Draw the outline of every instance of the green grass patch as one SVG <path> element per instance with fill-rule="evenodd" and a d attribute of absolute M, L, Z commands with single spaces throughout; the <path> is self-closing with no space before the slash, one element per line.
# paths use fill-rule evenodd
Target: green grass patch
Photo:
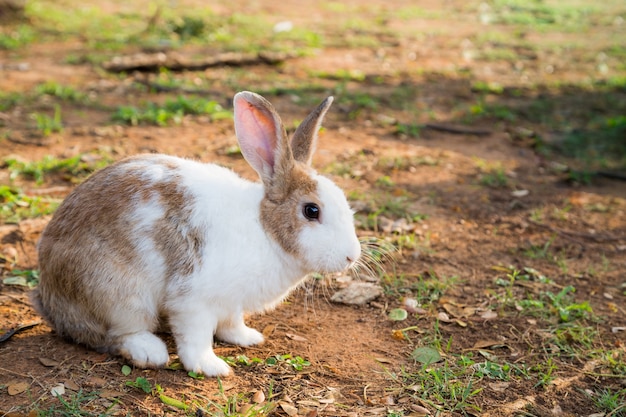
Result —
<path fill-rule="evenodd" d="M 18 223 L 21 219 L 38 217 L 53 213 L 60 203 L 60 200 L 43 197 L 25 195 L 17 189 L 6 185 L 0 185 L 0 220 L 4 223 Z"/>
<path fill-rule="evenodd" d="M 31 116 L 35 124 L 36 129 L 44 136 L 48 136 L 54 133 L 60 133 L 63 129 L 63 125 L 61 117 L 61 111 L 60 106 L 56 105 L 54 111 L 53 116 L 43 113 L 32 113 Z"/>
<path fill-rule="evenodd" d="M 86 100 L 86 94 L 83 93 L 71 86 L 64 85 L 54 81 L 49 81 L 38 85 L 35 88 L 35 95 L 38 96 L 46 95 L 52 97 L 65 101 L 72 102 L 80 102 Z"/>
<path fill-rule="evenodd" d="M 563 28 L 581 29 L 587 26 L 589 21 L 589 17 L 599 11 L 598 7 L 592 6 L 588 4 L 571 4 L 574 2 L 559 2 L 539 0 L 523 1 L 525 0 L 494 0 L 492 3 L 492 10 L 495 18 L 495 22 L 510 25 L 525 25 L 530 26 L 536 29 L 547 26 L 551 27 L 556 26 Z"/>
<path fill-rule="evenodd" d="M 148 124 L 162 126 L 166 126 L 172 122 L 178 124 L 182 122 L 184 116 L 189 115 L 209 115 L 211 119 L 216 120 L 232 117 L 232 112 L 225 110 L 216 101 L 212 101 L 201 98 L 179 96 L 175 99 L 169 99 L 162 105 L 150 102 L 146 104 L 143 108 L 139 108 L 132 106 L 119 106 L 111 119 L 114 121 L 134 126 L 141 124 Z"/>
<path fill-rule="evenodd" d="M 79 154 L 75 156 L 61 159 L 51 156 L 47 156 L 38 161 L 25 161 L 14 158 L 8 158 L 3 161 L 9 171 L 11 180 L 22 178 L 29 180 L 33 180 L 38 184 L 42 184 L 46 179 L 47 175 L 54 173 L 63 175 L 65 179 L 72 182 L 76 182 L 83 179 L 91 173 L 110 164 L 112 160 L 107 154 L 94 153 L 96 154 Z"/>
<path fill-rule="evenodd" d="M 4 28 L 0 28 L 0 50 L 15 50 L 22 48 L 31 43 L 36 39 L 36 32 L 30 25 L 22 24 L 17 26 Z"/>
<path fill-rule="evenodd" d="M 81 390 L 79 392 L 73 393 L 67 396 L 56 395 L 57 403 L 45 409 L 37 409 L 37 416 L 57 416 L 64 417 L 87 416 L 96 415 L 100 417 L 115 415 L 114 408 L 116 401 L 113 401 L 109 407 L 102 412 L 95 414 L 88 410 L 96 407 L 95 403 L 99 401 L 100 397 L 98 392 L 88 392 Z"/>

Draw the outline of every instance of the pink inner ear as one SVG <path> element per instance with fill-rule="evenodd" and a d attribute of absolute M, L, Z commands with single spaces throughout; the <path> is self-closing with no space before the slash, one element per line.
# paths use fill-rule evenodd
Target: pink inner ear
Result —
<path fill-rule="evenodd" d="M 272 117 L 262 110 L 244 100 L 241 106 L 237 106 L 236 125 L 242 152 L 246 157 L 257 154 L 267 165 L 274 168 L 274 151 L 276 144 L 276 134 L 274 121 Z M 256 161 L 249 161 L 257 171 L 259 166 L 255 166 Z"/>

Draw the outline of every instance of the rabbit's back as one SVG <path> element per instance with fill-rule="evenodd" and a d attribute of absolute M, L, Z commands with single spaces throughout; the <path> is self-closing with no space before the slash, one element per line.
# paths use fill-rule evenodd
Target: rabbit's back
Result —
<path fill-rule="evenodd" d="M 168 290 L 185 291 L 184 277 L 193 273 L 202 263 L 201 257 L 206 238 L 206 224 L 197 221 L 193 214 L 197 199 L 190 187 L 185 184 L 184 175 L 197 175 L 210 183 L 213 176 L 217 183 L 237 183 L 236 175 L 225 182 L 224 178 L 235 174 L 223 168 L 161 155 L 145 155 L 124 160 L 93 175 L 66 198 L 45 230 L 39 244 L 39 260 L 41 272 L 41 281 L 33 296 L 36 307 L 53 325 L 61 335 L 96 348 L 105 349 L 114 342 L 115 335 L 133 331 L 133 327 L 142 326 L 154 330 L 158 325 Z"/>

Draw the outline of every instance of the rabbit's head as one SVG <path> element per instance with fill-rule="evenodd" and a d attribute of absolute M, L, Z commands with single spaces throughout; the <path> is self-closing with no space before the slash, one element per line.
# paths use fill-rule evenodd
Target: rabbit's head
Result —
<path fill-rule="evenodd" d="M 312 156 L 315 150 L 318 132 L 322 120 L 332 101 L 332 97 L 327 98 L 299 125 L 291 139 L 288 138 L 283 123 L 271 104 L 262 97 L 250 92 L 240 92 L 234 97 L 235 128 L 243 156 L 259 175 L 264 185 L 265 193 L 260 209 L 260 220 L 267 234 L 277 242 L 285 252 L 294 257 L 305 272 L 339 272 L 353 265 L 360 255 L 361 249 L 354 227 L 353 213 L 343 192 L 329 179 L 316 173 L 311 167 Z"/>

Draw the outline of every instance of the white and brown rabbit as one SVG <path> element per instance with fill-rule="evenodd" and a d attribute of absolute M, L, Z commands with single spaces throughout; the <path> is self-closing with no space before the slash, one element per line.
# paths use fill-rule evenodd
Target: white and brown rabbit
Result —
<path fill-rule="evenodd" d="M 303 121 L 290 141 L 279 116 L 267 99 L 250 92 L 239 92 L 234 98 L 235 129 L 244 157 L 260 176 L 262 183 L 248 182 L 224 167 L 163 155 L 141 155 L 125 159 L 96 173 L 79 186 L 65 199 L 44 231 L 38 247 L 41 281 L 33 296 L 34 305 L 60 335 L 97 350 L 122 355 L 138 367 L 160 367 L 168 364 L 169 356 L 165 343 L 153 333 L 166 322 L 175 337 L 180 360 L 186 369 L 212 376 L 230 374 L 230 367 L 212 351 L 213 338 L 243 346 L 258 344 L 264 340 L 262 334 L 244 324 L 244 313 L 265 311 L 275 306 L 311 272 L 337 272 L 353 266 L 362 251 L 354 229 L 353 214 L 342 191 L 330 180 L 317 174 L 310 166 L 322 118 L 332 103 L 332 96 L 325 100 Z"/>

